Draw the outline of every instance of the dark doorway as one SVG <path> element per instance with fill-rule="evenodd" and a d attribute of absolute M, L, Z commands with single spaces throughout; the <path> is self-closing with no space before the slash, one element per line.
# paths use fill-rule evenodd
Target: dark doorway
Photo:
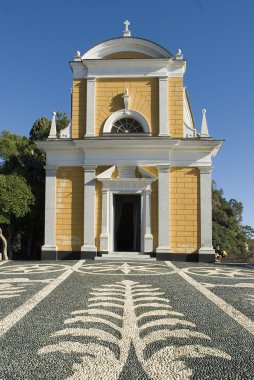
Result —
<path fill-rule="evenodd" d="M 140 195 L 114 195 L 114 251 L 127 251 L 138 252 L 140 251 L 141 211 L 141 200 Z"/>

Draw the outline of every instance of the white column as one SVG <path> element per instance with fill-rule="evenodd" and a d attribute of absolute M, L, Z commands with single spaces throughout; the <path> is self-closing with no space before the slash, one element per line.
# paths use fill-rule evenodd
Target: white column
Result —
<path fill-rule="evenodd" d="M 86 115 L 86 133 L 85 137 L 90 137 L 95 135 L 94 131 L 95 125 L 95 93 L 96 79 L 93 77 L 89 77 L 91 78 L 87 78 L 87 94 Z"/>
<path fill-rule="evenodd" d="M 109 252 L 109 190 L 103 188 L 102 191 L 102 221 L 100 239 L 100 251 L 103 252 Z"/>
<path fill-rule="evenodd" d="M 198 253 L 205 254 L 211 254 L 215 253 L 212 244 L 212 190 L 211 177 L 212 167 L 199 167 L 200 175 L 200 228 L 201 246 Z"/>
<path fill-rule="evenodd" d="M 84 171 L 84 243 L 82 247 L 81 246 L 81 251 L 92 252 L 96 252 L 97 250 L 95 243 L 95 186 L 96 166 L 88 165 L 83 165 Z"/>
<path fill-rule="evenodd" d="M 153 250 L 153 236 L 151 232 L 151 190 L 149 185 L 149 189 L 146 189 L 143 191 L 144 195 L 144 206 L 145 210 L 144 217 L 145 215 L 144 241 L 144 252 L 152 252 Z"/>
<path fill-rule="evenodd" d="M 159 136 L 169 136 L 168 114 L 168 77 L 160 77 L 159 80 Z"/>
<path fill-rule="evenodd" d="M 173 251 L 170 247 L 170 184 L 169 165 L 162 165 L 157 167 L 158 169 L 158 246 L 155 252 L 162 253 L 169 253 Z"/>
<path fill-rule="evenodd" d="M 57 248 L 55 242 L 56 215 L 56 175 L 57 165 L 48 165 L 45 167 L 46 171 L 46 176 L 45 199 L 45 240 L 43 248 L 42 246 L 42 251 L 56 251 Z"/>

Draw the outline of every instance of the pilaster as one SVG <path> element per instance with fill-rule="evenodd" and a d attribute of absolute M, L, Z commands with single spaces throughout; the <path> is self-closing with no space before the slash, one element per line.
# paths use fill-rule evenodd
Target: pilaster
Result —
<path fill-rule="evenodd" d="M 45 199 L 45 239 L 44 244 L 42 247 L 42 251 L 50 251 L 48 252 L 56 251 L 57 249 L 55 242 L 56 215 L 56 175 L 57 165 L 48 165 L 45 167 L 46 173 Z"/>
<path fill-rule="evenodd" d="M 159 80 L 159 136 L 169 136 L 168 114 L 168 77 L 164 76 L 166 77 L 160 77 Z"/>
<path fill-rule="evenodd" d="M 173 251 L 170 247 L 170 180 L 169 165 L 161 165 L 157 166 L 158 170 L 158 244 L 159 244 L 156 250 L 157 253 L 169 253 Z"/>
<path fill-rule="evenodd" d="M 144 242 L 144 251 L 145 253 L 149 253 L 153 251 L 153 236 L 151 232 L 151 190 L 149 185 L 149 189 L 145 189 L 143 192 L 144 206 L 145 221 Z"/>
<path fill-rule="evenodd" d="M 84 243 L 82 247 L 81 246 L 81 251 L 90 252 L 97 252 L 97 249 L 95 245 L 95 186 L 96 166 L 92 165 L 83 165 L 84 171 Z"/>
<path fill-rule="evenodd" d="M 212 245 L 212 186 L 211 177 L 212 167 L 199 167 L 200 175 L 200 230 L 201 246 L 199 250 L 199 254 L 214 254 L 215 252 Z"/>
<path fill-rule="evenodd" d="M 101 225 L 100 244 L 100 251 L 105 253 L 110 251 L 109 250 L 109 190 L 104 188 L 102 190 L 102 220 Z"/>
<path fill-rule="evenodd" d="M 95 133 L 94 134 L 95 124 L 95 94 L 96 78 L 94 77 L 88 77 L 87 80 L 87 94 L 86 115 L 86 132 L 85 137 L 93 137 Z"/>

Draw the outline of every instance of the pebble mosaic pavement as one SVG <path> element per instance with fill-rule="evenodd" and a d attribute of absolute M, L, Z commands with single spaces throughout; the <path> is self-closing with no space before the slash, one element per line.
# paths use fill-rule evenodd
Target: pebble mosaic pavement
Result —
<path fill-rule="evenodd" d="M 0 262 L 0 380 L 146 380 L 195 380 L 254 379 L 254 265 L 230 265 L 216 264 L 155 262 L 89 261 L 81 260 L 61 262 Z"/>

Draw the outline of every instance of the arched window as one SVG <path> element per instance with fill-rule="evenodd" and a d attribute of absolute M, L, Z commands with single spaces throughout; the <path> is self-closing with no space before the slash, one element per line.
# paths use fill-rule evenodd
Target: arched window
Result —
<path fill-rule="evenodd" d="M 130 117 L 126 117 L 119 119 L 114 122 L 111 129 L 111 133 L 144 133 L 144 130 L 141 124 L 136 120 Z"/>
<path fill-rule="evenodd" d="M 135 110 L 129 109 L 128 113 L 124 110 L 120 110 L 113 113 L 105 122 L 103 129 L 103 134 L 107 134 L 111 133 L 115 134 L 132 133 L 139 133 L 150 134 L 150 128 L 148 123 L 144 116 Z"/>

